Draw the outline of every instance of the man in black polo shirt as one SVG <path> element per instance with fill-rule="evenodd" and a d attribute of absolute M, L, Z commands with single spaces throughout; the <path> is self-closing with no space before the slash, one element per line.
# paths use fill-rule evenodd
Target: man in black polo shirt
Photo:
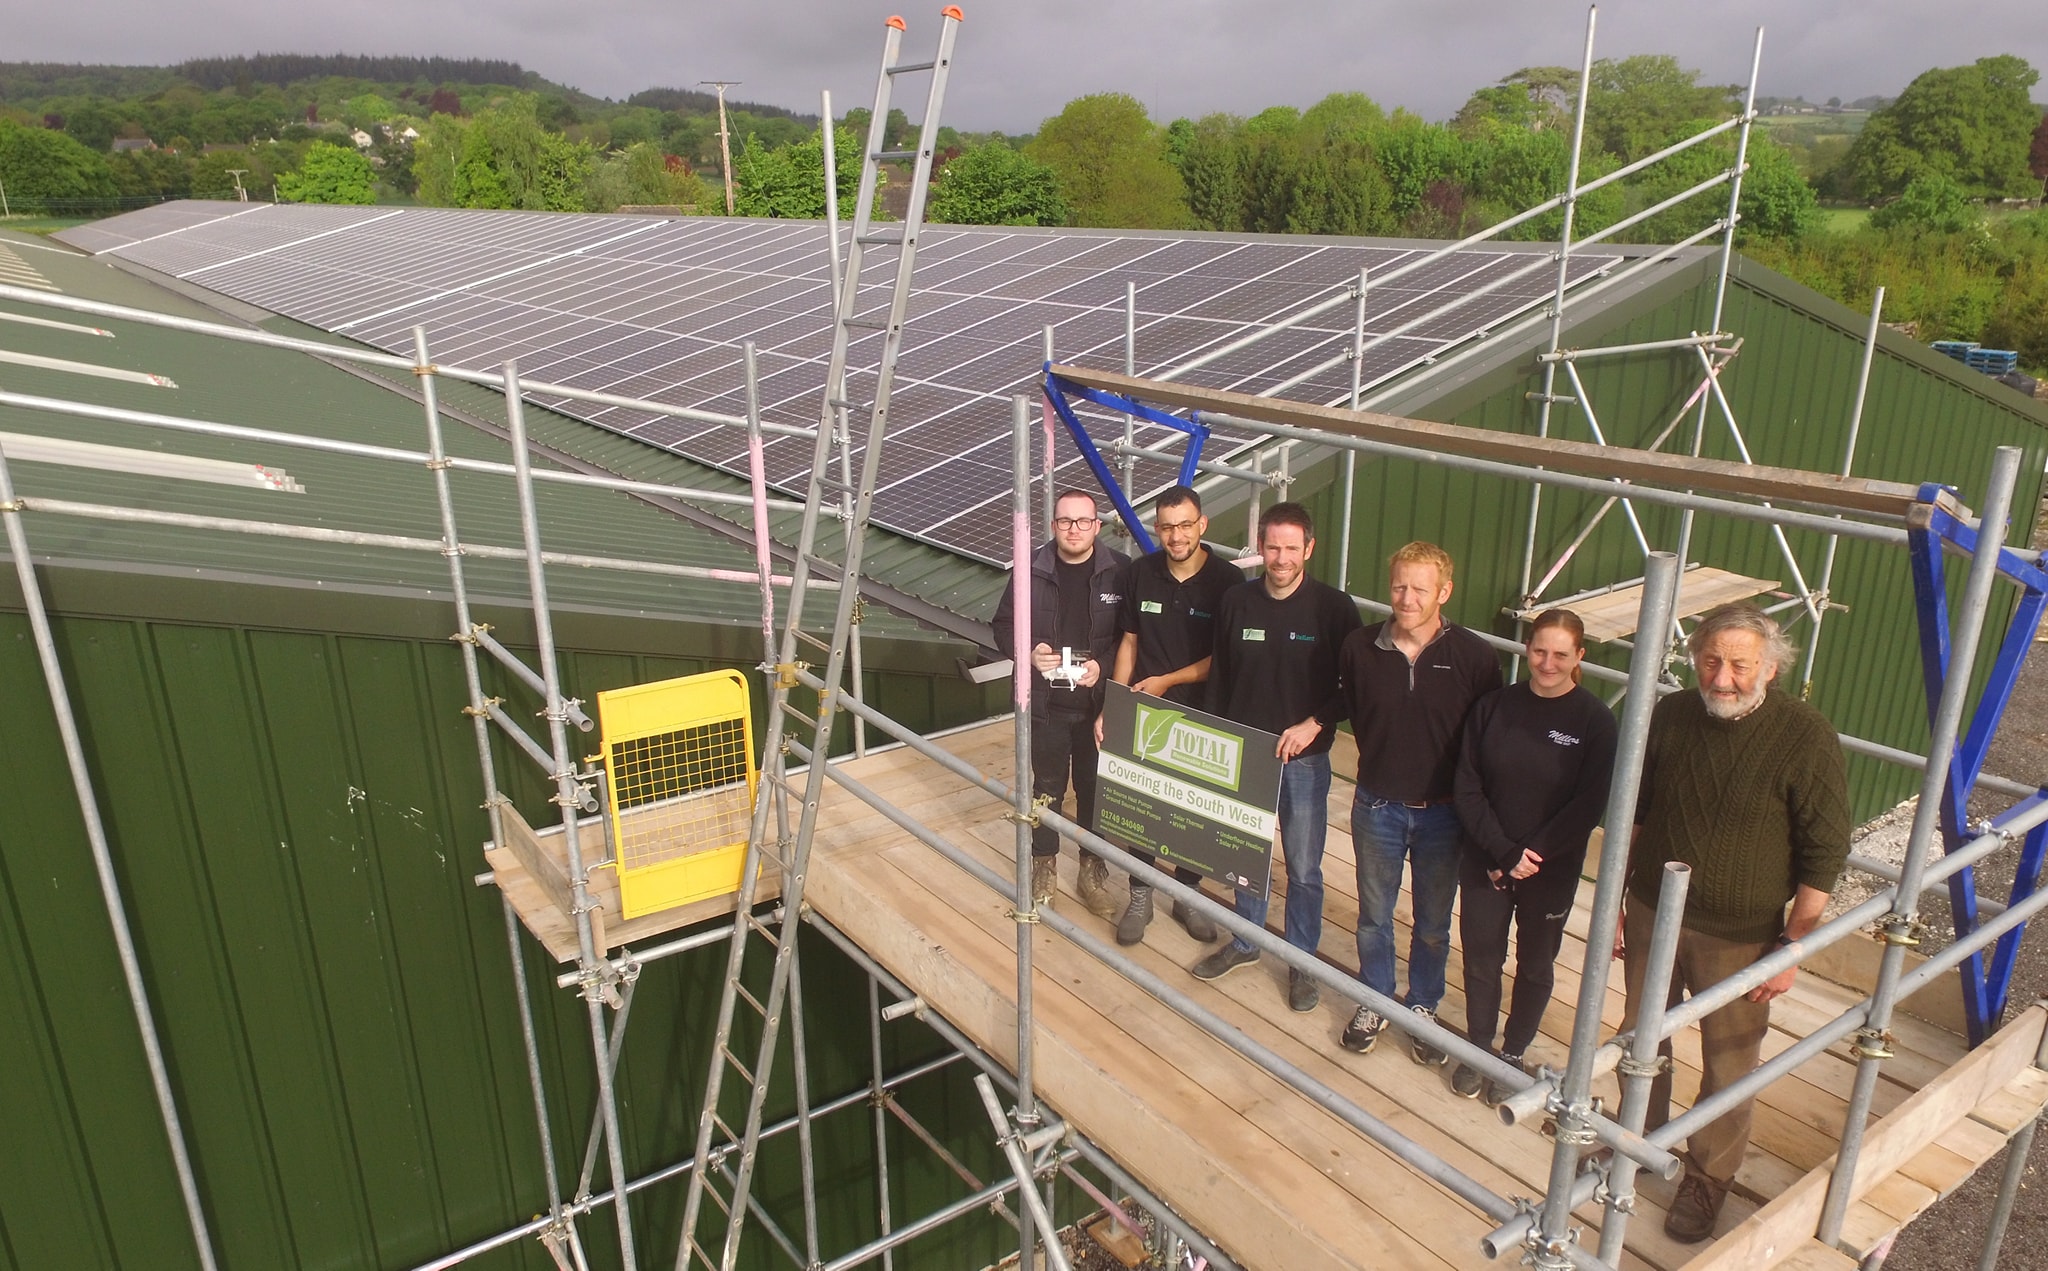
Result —
<path fill-rule="evenodd" d="M 1348 595 L 1308 576 L 1306 567 L 1314 548 L 1313 523 L 1305 507 L 1287 501 L 1268 508 L 1259 519 L 1259 541 L 1264 575 L 1225 592 L 1218 611 L 1206 709 L 1227 719 L 1278 735 L 1276 755 L 1283 762 L 1278 813 L 1279 838 L 1288 878 L 1283 934 L 1290 945 L 1314 955 L 1320 940 L 1323 894 L 1321 863 L 1327 830 L 1326 806 L 1330 779 L 1328 751 L 1345 708 L 1338 678 L 1338 651 L 1362 623 Z M 1193 975 L 1209 981 L 1257 960 L 1259 954 L 1248 942 L 1236 937 L 1195 964 Z M 1294 1011 L 1312 1011 L 1320 998 L 1314 982 L 1291 967 L 1287 1001 Z M 1236 895 L 1236 913 L 1252 922 L 1264 924 L 1268 898 L 1241 889 Z"/>
<path fill-rule="evenodd" d="M 1103 678 L 1115 645 L 1115 614 L 1121 598 L 1121 577 L 1128 558 L 1097 542 L 1101 521 L 1094 496 L 1083 490 L 1066 490 L 1055 497 L 1054 537 L 1033 555 L 1030 572 L 1031 649 L 1021 653 L 1013 647 L 1012 615 L 1017 579 L 1013 577 L 997 608 L 992 627 L 998 650 L 1017 661 L 1016 673 L 1034 673 L 1030 702 L 1034 794 L 1047 797 L 1058 809 L 1071 781 L 1076 803 L 1075 821 L 1092 825 L 1098 759 L 1094 721 L 1101 711 Z M 1091 852 L 1081 852 L 1076 893 L 1090 912 L 1107 919 L 1118 911 L 1107 883 L 1108 866 Z M 1032 894 L 1042 904 L 1053 897 L 1059 835 L 1048 826 L 1033 829 Z M 1050 680 L 1047 674 L 1062 666 L 1063 651 L 1081 668 L 1077 679 Z"/>
<path fill-rule="evenodd" d="M 1120 638 L 1110 678 L 1141 692 L 1199 708 L 1204 702 L 1214 640 L 1214 618 L 1223 593 L 1245 580 L 1240 569 L 1208 552 L 1201 540 L 1209 525 L 1196 490 L 1176 484 L 1155 500 L 1153 528 L 1160 549 L 1133 561 L 1127 571 L 1117 623 Z M 1117 926 L 1117 942 L 1126 946 L 1140 943 L 1153 914 L 1153 888 L 1132 878 L 1127 905 Z M 1193 908 L 1176 901 L 1171 913 L 1197 941 L 1206 943 L 1218 937 L 1214 923 Z M 1184 884 L 1198 885 L 1203 875 L 1187 866 L 1175 866 L 1175 877 Z M 1146 864 L 1154 860 L 1150 853 L 1133 851 Z"/>
<path fill-rule="evenodd" d="M 1462 830 L 1452 800 L 1464 720 L 1477 700 L 1504 684 L 1497 656 L 1477 635 L 1442 618 L 1440 609 L 1452 592 L 1453 562 L 1444 548 L 1415 541 L 1397 550 L 1390 559 L 1391 618 L 1350 635 L 1341 652 L 1342 681 L 1360 756 L 1352 819 L 1360 908 L 1357 936 L 1361 982 L 1387 996 L 1395 993 L 1394 913 L 1405 859 L 1413 874 L 1413 915 L 1406 1006 L 1431 1022 L 1444 993 L 1451 913 L 1456 895 Z M 1360 1006 L 1341 1036 L 1341 1045 L 1360 1054 L 1372 1049 L 1387 1021 L 1372 1009 Z M 1447 1055 L 1417 1037 L 1410 1052 L 1418 1064 L 1441 1064 Z"/>

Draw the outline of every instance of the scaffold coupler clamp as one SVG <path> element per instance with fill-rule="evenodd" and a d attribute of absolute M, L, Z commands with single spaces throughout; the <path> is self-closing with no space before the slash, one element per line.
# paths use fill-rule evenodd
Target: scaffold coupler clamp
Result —
<path fill-rule="evenodd" d="M 1013 808 L 1005 812 L 1003 819 L 1035 828 L 1040 826 L 1042 812 L 1051 805 L 1051 795 L 1035 794 L 1027 810 L 1021 812 Z"/>
<path fill-rule="evenodd" d="M 1897 1039 L 1889 1030 L 1866 1028 L 1855 1032 L 1851 1049 L 1860 1059 L 1873 1060 L 1892 1058 L 1895 1054 L 1890 1045 Z"/>
<path fill-rule="evenodd" d="M 1672 1062 L 1670 1056 L 1658 1054 L 1648 1061 L 1637 1061 L 1630 1052 L 1626 1052 L 1616 1061 L 1616 1071 L 1619 1076 L 1626 1078 L 1654 1078 L 1669 1070 Z"/>
<path fill-rule="evenodd" d="M 777 689 L 788 690 L 798 686 L 798 672 L 809 669 L 809 663 L 801 660 L 787 662 L 779 662 L 774 665 L 775 685 Z"/>
<path fill-rule="evenodd" d="M 462 713 L 467 716 L 474 717 L 488 717 L 489 708 L 501 705 L 504 699 L 500 697 L 489 697 L 482 700 L 480 704 L 462 707 Z"/>
<path fill-rule="evenodd" d="M 1902 946 L 1909 949 L 1918 946 L 1921 942 L 1920 937 L 1927 931 L 1924 922 L 1916 915 L 1903 915 L 1893 914 L 1882 922 L 1877 938 L 1881 943 Z"/>

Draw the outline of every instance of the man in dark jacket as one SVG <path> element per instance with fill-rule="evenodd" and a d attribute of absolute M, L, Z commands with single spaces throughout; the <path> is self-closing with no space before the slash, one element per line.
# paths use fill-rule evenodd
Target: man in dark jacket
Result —
<path fill-rule="evenodd" d="M 1014 646 L 1012 623 L 1016 581 L 1013 576 L 992 621 L 997 648 L 1018 663 L 1017 672 L 1034 675 L 1031 697 L 1033 791 L 1060 807 L 1071 782 L 1076 804 L 1075 821 L 1092 825 L 1098 753 L 1094 730 L 1117 637 L 1116 614 L 1122 599 L 1124 555 L 1096 542 L 1101 523 L 1094 496 L 1082 490 L 1066 490 L 1055 498 L 1054 538 L 1035 553 L 1031 565 L 1030 622 L 1031 649 L 1020 657 Z M 1108 888 L 1108 866 L 1092 852 L 1082 851 L 1076 892 L 1089 911 L 1108 920 L 1116 916 L 1116 903 Z M 1051 901 L 1059 837 L 1051 828 L 1034 828 L 1032 889 L 1040 904 Z"/>

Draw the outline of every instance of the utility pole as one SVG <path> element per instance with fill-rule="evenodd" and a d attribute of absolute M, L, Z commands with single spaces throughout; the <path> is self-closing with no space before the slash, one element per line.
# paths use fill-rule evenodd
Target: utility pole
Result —
<path fill-rule="evenodd" d="M 248 195 L 240 179 L 244 175 L 249 171 L 245 169 L 237 170 L 230 169 L 229 172 L 234 181 L 237 194 L 237 201 L 247 203 Z"/>
<path fill-rule="evenodd" d="M 739 85 L 740 81 L 700 81 L 700 86 L 711 86 L 715 88 L 718 100 L 722 167 L 723 171 L 726 215 L 734 215 L 735 203 L 725 96 L 727 88 Z"/>

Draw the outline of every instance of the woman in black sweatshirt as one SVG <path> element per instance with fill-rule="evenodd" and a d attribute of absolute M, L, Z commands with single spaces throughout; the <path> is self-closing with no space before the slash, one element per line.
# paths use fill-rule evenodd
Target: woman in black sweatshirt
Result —
<path fill-rule="evenodd" d="M 1605 810 L 1618 728 L 1607 705 L 1579 685 L 1584 625 L 1570 610 L 1549 609 L 1537 617 L 1527 640 L 1528 678 L 1480 699 L 1466 722 L 1454 798 L 1465 836 L 1460 865 L 1461 919 L 1468 1039 L 1491 1051 L 1498 1024 L 1510 923 L 1517 931 L 1517 974 L 1499 1055 L 1516 1066 L 1536 1036 L 1554 987 L 1554 964 L 1576 893 L 1590 834 Z M 1461 1064 L 1452 1072 L 1452 1089 L 1461 1096 L 1499 1101 L 1494 1086 Z"/>

